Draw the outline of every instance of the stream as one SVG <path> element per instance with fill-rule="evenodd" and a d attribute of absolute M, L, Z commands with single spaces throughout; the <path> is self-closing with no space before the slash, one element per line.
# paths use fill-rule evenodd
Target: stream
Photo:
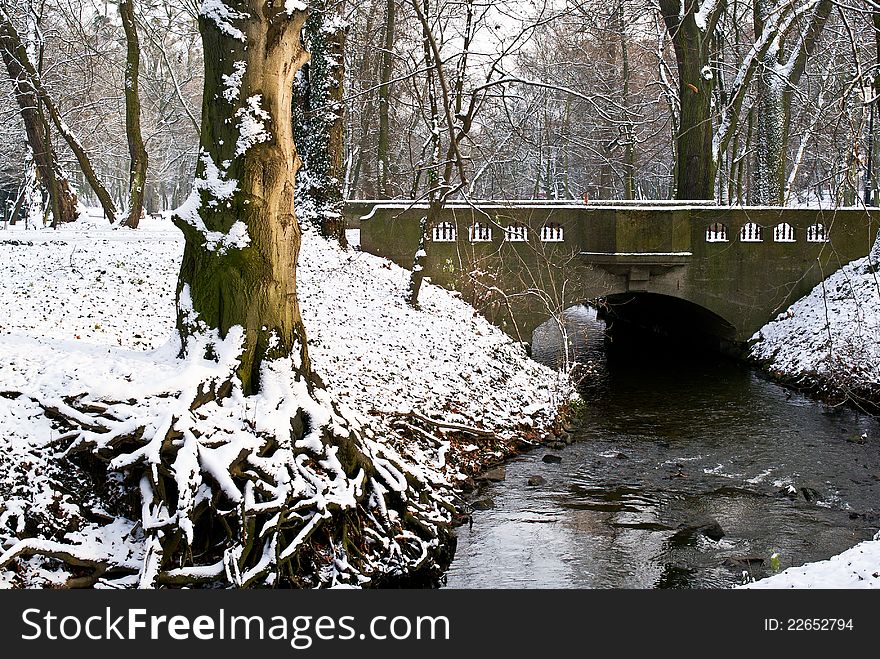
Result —
<path fill-rule="evenodd" d="M 492 509 L 474 511 L 472 525 L 459 527 L 456 556 L 445 579 L 451 588 L 723 588 L 771 574 L 774 570 L 828 558 L 874 536 L 880 525 L 880 420 L 847 407 L 833 408 L 773 383 L 755 369 L 717 355 L 694 354 L 659 343 L 605 345 L 603 324 L 587 306 L 568 311 L 567 321 L 575 358 L 593 369 L 580 388 L 588 405 L 570 446 L 555 451 L 541 447 L 507 463 L 505 481 L 488 485 L 476 498 L 491 500 Z M 559 335 L 545 326 L 535 333 L 534 359 L 554 366 L 560 358 Z M 536 487 L 527 483 L 535 475 L 546 481 Z M 548 453 L 560 457 L 562 462 L 543 462 Z"/>

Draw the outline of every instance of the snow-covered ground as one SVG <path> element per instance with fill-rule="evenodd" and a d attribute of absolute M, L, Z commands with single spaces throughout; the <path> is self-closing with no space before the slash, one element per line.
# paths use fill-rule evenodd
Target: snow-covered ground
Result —
<path fill-rule="evenodd" d="M 119 519 L 86 537 L 77 524 L 76 487 L 46 462 L 59 435 L 37 402 L 8 393 L 26 391 L 44 401 L 68 395 L 111 388 L 130 379 L 160 380 L 174 375 L 174 290 L 183 241 L 167 220 L 148 219 L 138 231 L 113 230 L 100 223 L 85 222 L 59 231 L 0 229 L 0 422 L 0 545 L 4 549 L 31 524 L 45 523 L 57 540 L 89 539 L 97 553 L 135 551 L 124 539 L 135 531 Z M 299 291 L 313 362 L 334 397 L 372 425 L 377 437 L 416 461 L 432 460 L 430 467 L 451 480 L 505 454 L 505 440 L 550 423 L 557 407 L 571 392 L 557 374 L 527 359 L 524 351 L 453 294 L 430 285 L 423 288 L 422 309 L 416 312 L 402 301 L 408 273 L 384 260 L 354 250 L 344 251 L 307 233 L 299 266 Z M 853 262 L 825 282 L 826 299 L 819 288 L 762 331 L 753 355 L 789 378 L 814 377 L 845 366 L 870 383 L 880 382 L 877 279 L 864 260 Z M 880 539 L 863 543 L 831 560 L 788 570 L 750 587 L 880 587 Z M 410 412 L 492 432 L 499 440 L 452 441 L 429 455 L 407 440 L 407 428 L 414 429 Z M 49 585 L 61 582 L 66 575 L 45 568 L 39 559 L 26 560 L 28 583 Z M 21 584 L 21 577 L 10 571 L 0 574 L 0 585 Z M 827 299 L 831 337 L 825 323 Z"/>
<path fill-rule="evenodd" d="M 763 363 L 771 373 L 789 381 L 860 397 L 873 398 L 880 390 L 880 275 L 870 265 L 870 256 L 847 264 L 757 333 L 751 353 L 752 358 Z"/>
<path fill-rule="evenodd" d="M 9 549 L 16 537 L 39 529 L 49 540 L 92 542 L 95 555 L 112 550 L 116 556 L 126 552 L 137 561 L 137 543 L 123 539 L 136 531 L 113 522 L 118 538 L 92 519 L 84 536 L 77 502 L 93 484 L 65 482 L 68 477 L 52 458 L 59 432 L 42 411 L 46 404 L 83 393 L 117 395 L 133 381 L 138 385 L 177 378 L 181 363 L 176 359 L 174 293 L 183 244 L 182 237 L 168 220 L 148 218 L 137 231 L 110 228 L 98 221 L 85 221 L 58 231 L 0 227 L 0 435 L 0 550 Z M 409 273 L 381 259 L 353 250 L 344 251 L 313 234 L 306 234 L 298 268 L 299 293 L 313 364 L 334 399 L 372 427 L 376 439 L 450 482 L 510 453 L 509 441 L 520 435 L 534 437 L 554 420 L 558 406 L 571 395 L 570 386 L 556 373 L 528 359 L 524 349 L 488 323 L 454 294 L 430 285 L 424 287 L 418 312 L 402 302 Z M 11 570 L 0 573 L 0 585 L 49 585 L 63 582 L 69 575 L 45 569 L 40 559 L 27 559 L 24 577 Z M 456 440 L 436 430 L 439 440 L 425 451 L 424 428 L 413 415 L 485 431 Z"/>
<path fill-rule="evenodd" d="M 750 356 L 763 364 L 770 373 L 787 381 L 822 390 L 833 395 L 845 395 L 854 400 L 867 399 L 876 404 L 880 402 L 880 276 L 870 264 L 878 262 L 877 245 L 870 256 L 848 263 L 757 333 Z M 872 541 L 866 541 L 831 559 L 799 567 L 792 567 L 777 575 L 746 587 L 759 588 L 880 588 L 880 534 Z"/>
<path fill-rule="evenodd" d="M 742 588 L 763 589 L 800 588 L 813 588 L 880 589 L 880 539 L 863 542 L 842 553 L 827 560 L 813 563 L 798 567 L 791 567 L 778 574 L 744 586 Z"/>

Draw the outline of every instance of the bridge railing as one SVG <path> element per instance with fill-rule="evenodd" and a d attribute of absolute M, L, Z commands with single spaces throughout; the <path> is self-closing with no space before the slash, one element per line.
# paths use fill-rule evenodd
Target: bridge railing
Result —
<path fill-rule="evenodd" d="M 495 203 L 478 206 L 457 203 L 446 206 L 432 228 L 424 262 L 425 274 L 438 284 L 462 291 L 464 286 L 497 291 L 507 305 L 516 299 L 516 316 L 535 311 L 526 304 L 536 290 L 551 296 L 556 290 L 583 299 L 618 293 L 651 294 L 685 299 L 729 321 L 736 329 L 736 341 L 743 341 L 775 315 L 845 263 L 867 255 L 876 236 L 880 214 L 856 209 L 839 210 L 812 208 L 721 207 L 708 204 L 582 203 Z M 410 267 L 419 242 L 420 224 L 426 205 L 399 200 L 372 205 L 361 226 L 361 245 L 364 251 L 390 258 L 403 267 Z"/>

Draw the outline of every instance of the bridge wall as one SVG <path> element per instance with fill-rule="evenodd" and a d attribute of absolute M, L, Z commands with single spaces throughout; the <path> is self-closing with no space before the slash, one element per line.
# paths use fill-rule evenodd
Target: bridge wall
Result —
<path fill-rule="evenodd" d="M 529 340 L 533 329 L 564 308 L 601 297 L 620 302 L 629 296 L 649 293 L 678 298 L 702 307 L 726 321 L 722 339 L 740 343 L 843 264 L 867 254 L 877 233 L 878 215 L 860 210 L 831 210 L 668 205 L 505 205 L 453 206 L 444 209 L 441 220 L 455 227 L 455 241 L 429 241 L 425 271 L 434 283 L 457 290 L 491 320 L 521 340 Z M 386 257 L 409 269 L 419 238 L 419 220 L 427 209 L 399 205 L 376 206 L 360 221 L 362 250 Z M 491 228 L 491 240 L 472 243 L 469 232 L 476 222 Z M 760 242 L 742 241 L 739 231 L 750 222 L 764 232 Z M 506 241 L 504 229 L 518 224 L 526 227 L 527 240 L 520 242 Z M 542 242 L 542 229 L 550 223 L 562 229 L 562 242 Z M 807 242 L 808 227 L 821 223 L 827 231 L 827 242 Z M 707 242 L 707 227 L 722 223 L 726 230 L 726 241 Z M 774 241 L 774 230 L 781 221 L 790 225 L 793 242 Z"/>

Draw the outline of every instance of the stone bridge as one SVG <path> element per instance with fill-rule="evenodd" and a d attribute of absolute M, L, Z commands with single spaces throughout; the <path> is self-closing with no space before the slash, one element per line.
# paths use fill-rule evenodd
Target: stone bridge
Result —
<path fill-rule="evenodd" d="M 493 322 L 519 340 L 530 341 L 534 328 L 552 318 L 560 318 L 562 310 L 583 302 L 597 306 L 611 324 L 646 329 L 669 336 L 708 341 L 714 348 L 740 349 L 757 330 L 847 262 L 867 255 L 877 234 L 880 212 L 854 209 L 723 207 L 698 203 L 601 203 L 481 202 L 477 205 L 450 204 L 431 228 L 424 274 L 434 283 L 457 291 Z M 419 221 L 428 207 L 403 201 L 386 202 L 350 202 L 347 211 L 354 225 L 360 218 L 361 248 L 411 269 L 419 238 Z"/>

